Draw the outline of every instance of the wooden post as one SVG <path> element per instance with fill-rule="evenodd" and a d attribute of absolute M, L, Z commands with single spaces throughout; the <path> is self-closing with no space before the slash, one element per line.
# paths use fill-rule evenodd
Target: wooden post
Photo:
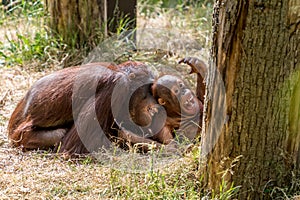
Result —
<path fill-rule="evenodd" d="M 126 0 L 128 1 L 120 0 L 107 0 L 107 17 L 108 21 L 109 21 L 113 19 L 112 23 L 108 27 L 108 31 L 114 33 L 116 32 L 118 25 L 120 19 L 125 16 L 129 18 L 129 24 L 128 28 L 131 29 L 135 29 L 136 25 L 136 14 L 137 0 Z"/>

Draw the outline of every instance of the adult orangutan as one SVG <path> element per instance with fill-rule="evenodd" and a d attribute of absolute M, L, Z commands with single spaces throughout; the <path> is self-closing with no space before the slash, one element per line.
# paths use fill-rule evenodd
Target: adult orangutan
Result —
<path fill-rule="evenodd" d="M 83 66 L 67 68 L 49 75 L 37 81 L 19 103 L 13 113 L 9 122 L 9 137 L 14 146 L 21 146 L 25 149 L 45 149 L 55 146 L 57 151 L 71 154 L 78 153 L 87 153 L 103 147 L 108 147 L 116 138 L 120 138 L 126 143 L 134 144 L 141 143 L 151 143 L 159 147 L 163 144 L 169 144 L 174 138 L 173 129 L 192 126 L 189 120 L 199 118 L 202 104 L 197 101 L 191 91 L 186 88 L 181 80 L 173 76 L 162 76 L 155 81 L 149 68 L 141 63 L 133 62 L 127 62 L 119 65 L 107 63 L 94 63 Z M 192 66 L 192 72 L 198 72 L 202 70 L 191 57 L 182 61 Z M 198 82 L 197 90 L 203 86 L 203 82 Z M 141 148 L 147 152 L 149 146 L 145 145 Z M 194 133 L 191 128 L 183 129 Z M 174 88 L 180 89 L 180 95 Z M 192 140 L 193 136 L 185 135 Z"/>
<path fill-rule="evenodd" d="M 157 110 L 156 106 L 156 102 L 150 94 L 150 88 L 154 78 L 148 67 L 141 63 L 135 62 L 128 62 L 118 65 L 107 63 L 94 63 L 81 66 L 67 68 L 53 73 L 38 80 L 31 88 L 23 99 L 18 104 L 10 119 L 8 129 L 8 136 L 14 146 L 20 146 L 25 149 L 47 149 L 54 146 L 59 152 L 76 153 L 85 153 L 90 152 L 102 147 L 110 145 L 110 140 L 119 137 L 127 139 L 129 135 L 132 144 L 142 142 L 159 144 L 156 142 L 141 136 L 134 130 L 136 134 L 131 134 L 129 130 L 121 129 L 120 126 L 133 127 L 131 124 L 135 124 L 145 127 L 151 123 L 152 117 Z M 129 103 L 129 97 L 136 107 L 131 106 L 129 113 L 120 112 L 122 107 Z M 112 98 L 112 94 L 115 89 L 117 95 Z M 121 86 L 117 91 L 115 85 Z M 138 92 L 131 96 L 136 89 Z M 134 116 L 131 121 L 130 113 Z M 115 112 L 113 116 L 113 108 Z"/>

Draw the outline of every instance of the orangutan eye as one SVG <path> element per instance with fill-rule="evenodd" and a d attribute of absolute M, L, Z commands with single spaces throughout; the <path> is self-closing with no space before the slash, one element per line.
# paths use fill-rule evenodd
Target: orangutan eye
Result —
<path fill-rule="evenodd" d="M 176 87 L 173 91 L 176 96 L 179 92 L 179 89 L 177 88 Z"/>
<path fill-rule="evenodd" d="M 182 88 L 184 87 L 184 84 L 181 82 L 179 82 L 179 87 Z"/>

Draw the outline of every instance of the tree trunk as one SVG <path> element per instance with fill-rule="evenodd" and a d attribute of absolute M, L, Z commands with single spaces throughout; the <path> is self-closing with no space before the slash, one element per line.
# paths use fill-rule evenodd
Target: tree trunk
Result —
<path fill-rule="evenodd" d="M 104 32 L 103 23 L 105 19 L 104 14 L 104 4 L 105 0 L 88 0 L 84 1 L 66 0 L 45 0 L 46 8 L 50 15 L 50 25 L 51 29 L 55 31 L 58 35 L 62 37 L 63 41 L 68 45 L 76 47 L 88 44 L 89 46 L 95 36 Z"/>
<path fill-rule="evenodd" d="M 49 22 L 51 29 L 61 37 L 65 43 L 73 47 L 84 46 L 94 47 L 99 41 L 99 39 L 103 39 L 103 36 L 107 36 L 109 32 L 114 32 L 115 34 L 120 25 L 123 28 L 134 29 L 136 24 L 136 0 L 123 1 L 119 0 L 45 0 L 45 6 L 50 15 L 50 22 Z"/>
<path fill-rule="evenodd" d="M 221 0 L 216 3 L 214 11 L 214 23 L 212 57 L 206 81 L 207 87 L 205 106 L 204 126 L 202 140 L 202 152 L 205 157 L 206 182 L 207 188 L 220 192 L 220 185 L 225 182 L 229 185 L 241 186 L 238 193 L 238 199 L 258 199 L 274 197 L 276 193 L 275 187 L 285 188 L 291 186 L 293 175 L 298 175 L 300 156 L 300 73 L 300 2 L 296 0 L 275 0 L 265 1 L 255 0 L 251 1 Z"/>

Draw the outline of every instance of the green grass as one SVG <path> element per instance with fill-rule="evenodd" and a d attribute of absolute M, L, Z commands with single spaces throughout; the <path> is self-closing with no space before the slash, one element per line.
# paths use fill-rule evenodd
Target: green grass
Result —
<path fill-rule="evenodd" d="M 4 64 L 5 66 L 22 65 L 27 62 L 31 62 L 35 60 L 42 64 L 50 60 L 52 52 L 59 51 L 63 46 L 59 40 L 53 38 L 50 33 L 44 26 L 44 21 L 47 16 L 44 11 L 43 6 L 42 0 L 38 0 L 36 1 L 22 1 L 18 4 L 7 10 L 0 9 L 1 15 L 2 16 L 0 22 L 1 26 L 0 59 L 0 63 Z"/>
<path fill-rule="evenodd" d="M 10 67 L 15 65 L 24 66 L 37 70 L 41 70 L 46 67 L 53 65 L 64 65 L 66 60 L 69 60 L 75 57 L 74 55 L 78 56 L 80 50 L 72 48 L 63 43 L 63 39 L 51 31 L 48 27 L 46 23 L 49 16 L 44 10 L 43 0 L 29 1 L 24 0 L 8 9 L 0 8 L 0 22 L 1 26 L 0 31 L 0 67 L 3 66 Z"/>

